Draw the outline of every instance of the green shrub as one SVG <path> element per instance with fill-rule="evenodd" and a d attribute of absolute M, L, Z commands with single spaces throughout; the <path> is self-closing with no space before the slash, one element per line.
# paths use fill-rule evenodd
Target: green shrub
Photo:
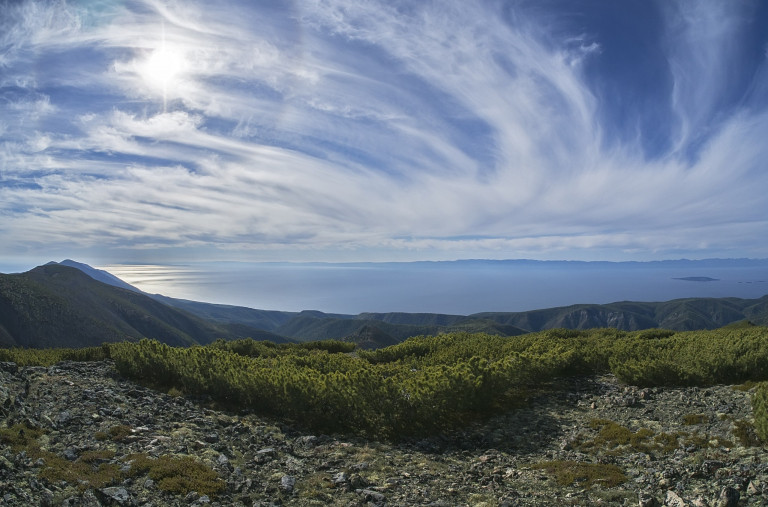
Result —
<path fill-rule="evenodd" d="M 752 403 L 754 419 L 754 430 L 758 437 L 764 442 L 768 442 L 768 383 L 764 382 L 758 385 L 752 397 Z"/>

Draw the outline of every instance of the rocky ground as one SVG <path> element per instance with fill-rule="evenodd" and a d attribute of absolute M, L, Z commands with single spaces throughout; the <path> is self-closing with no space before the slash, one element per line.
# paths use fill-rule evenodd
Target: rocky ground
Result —
<path fill-rule="evenodd" d="M 754 439 L 748 387 L 668 388 L 641 389 L 621 385 L 611 376 L 568 379 L 531 394 L 529 402 L 505 415 L 456 434 L 396 444 L 340 436 L 314 435 L 256 415 L 213 410 L 208 402 L 156 392 L 119 377 L 110 363 L 66 363 L 51 366 L 19 368 L 13 363 L 0 363 L 0 505 L 132 506 L 219 505 L 267 506 L 274 505 L 488 505 L 554 505 L 713 506 L 768 505 L 768 449 Z"/>

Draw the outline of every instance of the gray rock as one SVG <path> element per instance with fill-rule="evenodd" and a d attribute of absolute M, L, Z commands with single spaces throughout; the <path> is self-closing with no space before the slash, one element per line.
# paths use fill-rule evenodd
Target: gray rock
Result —
<path fill-rule="evenodd" d="M 720 507 L 737 507 L 739 503 L 740 494 L 735 488 L 731 487 L 725 487 L 721 492 L 719 496 L 717 506 Z"/>
<path fill-rule="evenodd" d="M 349 477 L 347 473 L 342 471 L 335 474 L 332 478 L 333 483 L 338 486 L 346 483 L 349 482 Z"/>
<path fill-rule="evenodd" d="M 68 410 L 64 410 L 58 414 L 54 420 L 57 426 L 62 426 L 66 425 L 72 421 L 72 415 Z"/>
<path fill-rule="evenodd" d="M 383 506 L 386 501 L 386 497 L 382 493 L 368 489 L 360 489 L 355 492 L 362 496 L 366 502 L 370 502 L 377 506 Z"/>
<path fill-rule="evenodd" d="M 12 374 L 16 374 L 18 371 L 18 366 L 16 363 L 12 362 L 0 362 L 0 371 L 6 372 Z"/>
<path fill-rule="evenodd" d="M 107 505 L 128 506 L 133 504 L 132 498 L 129 492 L 123 487 L 108 487 L 100 490 L 101 501 L 106 503 Z"/>
<path fill-rule="evenodd" d="M 671 490 L 666 492 L 665 504 L 669 507 L 687 507 L 686 502 L 678 494 Z"/>
<path fill-rule="evenodd" d="M 293 492 L 295 486 L 296 480 L 294 476 L 289 475 L 285 475 L 281 477 L 280 485 L 280 489 L 285 492 L 289 494 Z"/>
<path fill-rule="evenodd" d="M 641 494 L 639 497 L 639 507 L 660 507 L 660 503 L 658 501 L 654 496 L 647 494 Z"/>

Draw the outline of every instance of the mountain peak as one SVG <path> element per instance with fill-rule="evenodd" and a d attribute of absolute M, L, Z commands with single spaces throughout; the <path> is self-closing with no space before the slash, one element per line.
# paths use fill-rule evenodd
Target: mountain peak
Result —
<path fill-rule="evenodd" d="M 70 259 L 66 259 L 58 263 L 52 263 L 55 264 L 75 268 L 81 271 L 92 278 L 103 283 L 135 292 L 139 293 L 143 293 L 141 290 L 131 285 L 110 273 L 104 270 L 97 269 L 87 264 L 78 262 Z"/>

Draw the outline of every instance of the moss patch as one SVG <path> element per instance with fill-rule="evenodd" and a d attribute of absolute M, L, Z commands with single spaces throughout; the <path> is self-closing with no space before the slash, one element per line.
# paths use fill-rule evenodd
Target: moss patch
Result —
<path fill-rule="evenodd" d="M 627 477 L 624 473 L 618 466 L 610 464 L 588 463 L 558 460 L 542 462 L 532 465 L 533 469 L 542 469 L 553 475 L 557 483 L 562 486 L 577 485 L 589 488 L 598 485 L 605 488 L 614 487 L 627 481 Z"/>
<path fill-rule="evenodd" d="M 223 489 L 224 483 L 214 470 L 190 456 L 176 456 L 164 455 L 157 458 L 152 458 L 143 453 L 129 456 L 128 460 L 131 465 L 129 474 L 134 477 L 146 474 L 157 483 L 158 488 L 179 495 L 185 495 L 193 491 L 203 495 L 214 497 Z"/>
<path fill-rule="evenodd" d="M 702 414 L 686 414 L 683 418 L 683 424 L 687 426 L 696 425 L 705 423 L 707 419 L 706 415 Z"/>

